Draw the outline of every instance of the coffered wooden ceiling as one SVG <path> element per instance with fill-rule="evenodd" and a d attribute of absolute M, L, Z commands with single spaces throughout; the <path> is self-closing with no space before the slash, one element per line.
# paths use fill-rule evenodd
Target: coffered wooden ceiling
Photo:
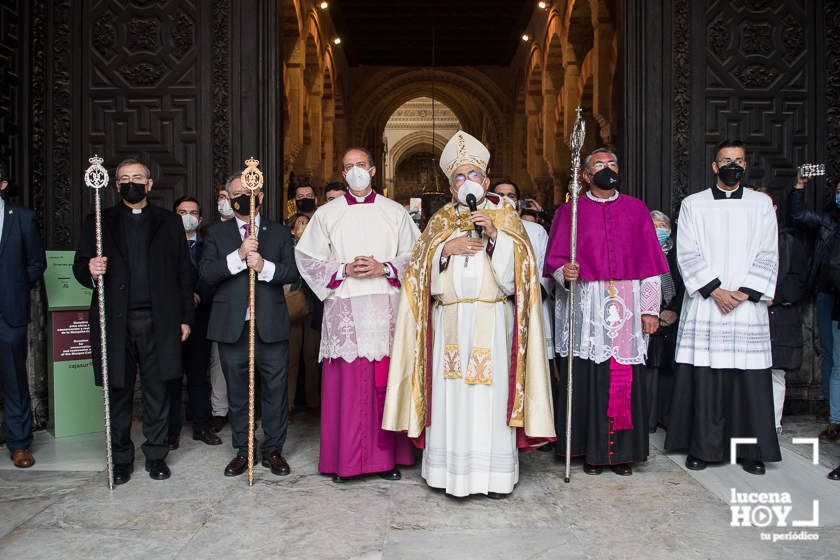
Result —
<path fill-rule="evenodd" d="M 435 47 L 435 66 L 471 65 L 508 65 L 534 10 L 538 9 L 536 0 L 331 0 L 329 8 L 336 28 L 342 39 L 341 48 L 345 50 L 350 66 L 380 65 L 395 66 L 429 66 L 432 62 L 433 34 Z"/>

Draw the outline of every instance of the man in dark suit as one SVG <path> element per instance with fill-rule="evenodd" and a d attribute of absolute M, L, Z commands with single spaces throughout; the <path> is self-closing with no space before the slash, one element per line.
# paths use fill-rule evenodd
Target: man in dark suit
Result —
<path fill-rule="evenodd" d="M 289 320 L 282 285 L 297 281 L 299 277 L 295 263 L 291 235 L 286 227 L 257 216 L 255 232 L 248 231 L 249 193 L 241 182 L 241 174 L 235 174 L 227 183 L 236 219 L 220 223 L 210 229 L 205 240 L 200 267 L 200 276 L 214 291 L 207 337 L 218 342 L 221 365 L 228 385 L 229 419 L 232 431 L 232 443 L 237 454 L 225 468 L 225 476 L 238 476 L 247 469 L 248 420 L 248 326 L 250 320 L 256 320 L 256 340 L 255 353 L 256 369 L 261 381 L 262 425 L 265 437 L 261 447 L 263 466 L 269 467 L 275 475 L 289 474 L 289 466 L 282 454 L 286 436 L 288 413 L 287 380 L 288 342 L 290 331 Z M 249 303 L 249 268 L 257 272 L 255 318 L 250 317 Z M 262 203 L 263 195 L 260 191 L 257 202 Z"/>
<path fill-rule="evenodd" d="M 193 297 L 195 308 L 195 318 L 190 337 L 183 344 L 182 365 L 187 381 L 187 389 L 193 429 L 193 439 L 209 445 L 219 445 L 223 442 L 210 428 L 210 384 L 207 377 L 207 373 L 210 357 L 210 342 L 206 339 L 207 322 L 209 318 L 210 300 L 212 293 L 198 277 L 198 268 L 203 246 L 203 239 L 199 232 L 202 216 L 199 202 L 191 196 L 182 196 L 173 204 L 175 213 L 181 217 L 187 242 L 194 281 Z M 170 407 L 167 442 L 170 450 L 179 448 L 180 434 L 182 426 L 181 404 L 182 390 L 182 378 L 170 382 Z"/>
<path fill-rule="evenodd" d="M 36 462 L 29 448 L 32 441 L 32 418 L 26 366 L 27 344 L 27 327 L 30 317 L 30 290 L 41 277 L 46 267 L 46 260 L 38 224 L 34 213 L 27 208 L 14 205 L 5 200 L 9 183 L 4 166 L 0 163 L 0 384 L 3 389 L 5 412 L 5 421 L 7 426 L 6 445 L 15 466 L 21 468 L 29 468 Z"/>
<path fill-rule="evenodd" d="M 96 278 L 104 273 L 107 328 L 113 470 L 115 484 L 127 483 L 133 471 L 134 445 L 130 438 L 135 380 L 139 368 L 144 404 L 143 423 L 145 467 L 152 479 L 168 479 L 171 473 L 165 461 L 168 450 L 166 439 L 170 401 L 166 382 L 181 378 L 181 344 L 189 335 L 194 313 L 193 278 L 182 221 L 176 214 L 148 203 L 147 196 L 153 184 L 148 167 L 136 160 L 128 159 L 119 164 L 116 169 L 117 187 L 122 200 L 119 204 L 104 211 L 102 217 L 103 257 L 95 257 L 94 216 L 88 216 L 74 263 L 74 276 L 84 285 L 96 288 Z M 94 295 L 91 302 L 90 317 L 93 362 L 97 383 L 101 385 L 102 373 L 100 335 L 98 316 L 98 297 Z"/>

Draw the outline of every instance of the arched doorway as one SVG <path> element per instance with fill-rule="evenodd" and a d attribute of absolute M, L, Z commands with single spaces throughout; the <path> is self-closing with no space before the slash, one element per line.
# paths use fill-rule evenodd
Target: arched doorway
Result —
<path fill-rule="evenodd" d="M 411 197 L 419 197 L 424 187 L 433 183 L 436 175 L 445 183 L 446 177 L 439 171 L 434 154 L 439 154 L 448 139 L 461 128 L 461 123 L 453 111 L 445 103 L 421 95 L 404 103 L 393 112 L 386 123 L 383 133 L 383 154 L 382 170 L 384 174 L 383 187 L 386 195 L 404 203 Z"/>

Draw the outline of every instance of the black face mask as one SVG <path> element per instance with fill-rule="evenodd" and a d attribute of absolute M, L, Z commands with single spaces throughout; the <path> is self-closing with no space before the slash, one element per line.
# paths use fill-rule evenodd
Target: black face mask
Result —
<path fill-rule="evenodd" d="M 745 169 L 736 163 L 732 162 L 722 167 L 719 167 L 717 176 L 727 187 L 732 187 L 738 184 L 744 178 Z"/>
<path fill-rule="evenodd" d="M 316 203 L 315 199 L 311 198 L 304 198 L 295 200 L 296 208 L 301 212 L 307 213 L 314 211 L 316 207 Z"/>
<path fill-rule="evenodd" d="M 121 198 L 128 204 L 136 204 L 142 201 L 147 195 L 144 183 L 137 183 L 132 182 L 128 183 L 122 183 L 119 185 Z"/>
<path fill-rule="evenodd" d="M 606 167 L 599 171 L 592 176 L 592 184 L 602 189 L 609 190 L 618 188 L 620 183 L 618 174 L 613 170 L 608 167 Z"/>
<path fill-rule="evenodd" d="M 234 211 L 236 213 L 243 216 L 246 216 L 250 214 L 250 195 L 246 194 L 241 194 L 237 196 L 230 199 L 231 207 Z M 257 203 L 256 208 L 260 207 Z"/>

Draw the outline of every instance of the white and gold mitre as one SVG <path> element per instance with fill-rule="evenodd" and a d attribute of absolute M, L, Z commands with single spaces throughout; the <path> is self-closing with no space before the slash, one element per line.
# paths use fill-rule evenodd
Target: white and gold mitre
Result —
<path fill-rule="evenodd" d="M 485 173 L 489 162 L 490 153 L 486 147 L 477 139 L 468 133 L 459 130 L 447 143 L 443 149 L 440 156 L 440 166 L 447 177 L 450 177 L 453 171 L 460 166 L 466 164 L 472 164 L 479 168 Z"/>

